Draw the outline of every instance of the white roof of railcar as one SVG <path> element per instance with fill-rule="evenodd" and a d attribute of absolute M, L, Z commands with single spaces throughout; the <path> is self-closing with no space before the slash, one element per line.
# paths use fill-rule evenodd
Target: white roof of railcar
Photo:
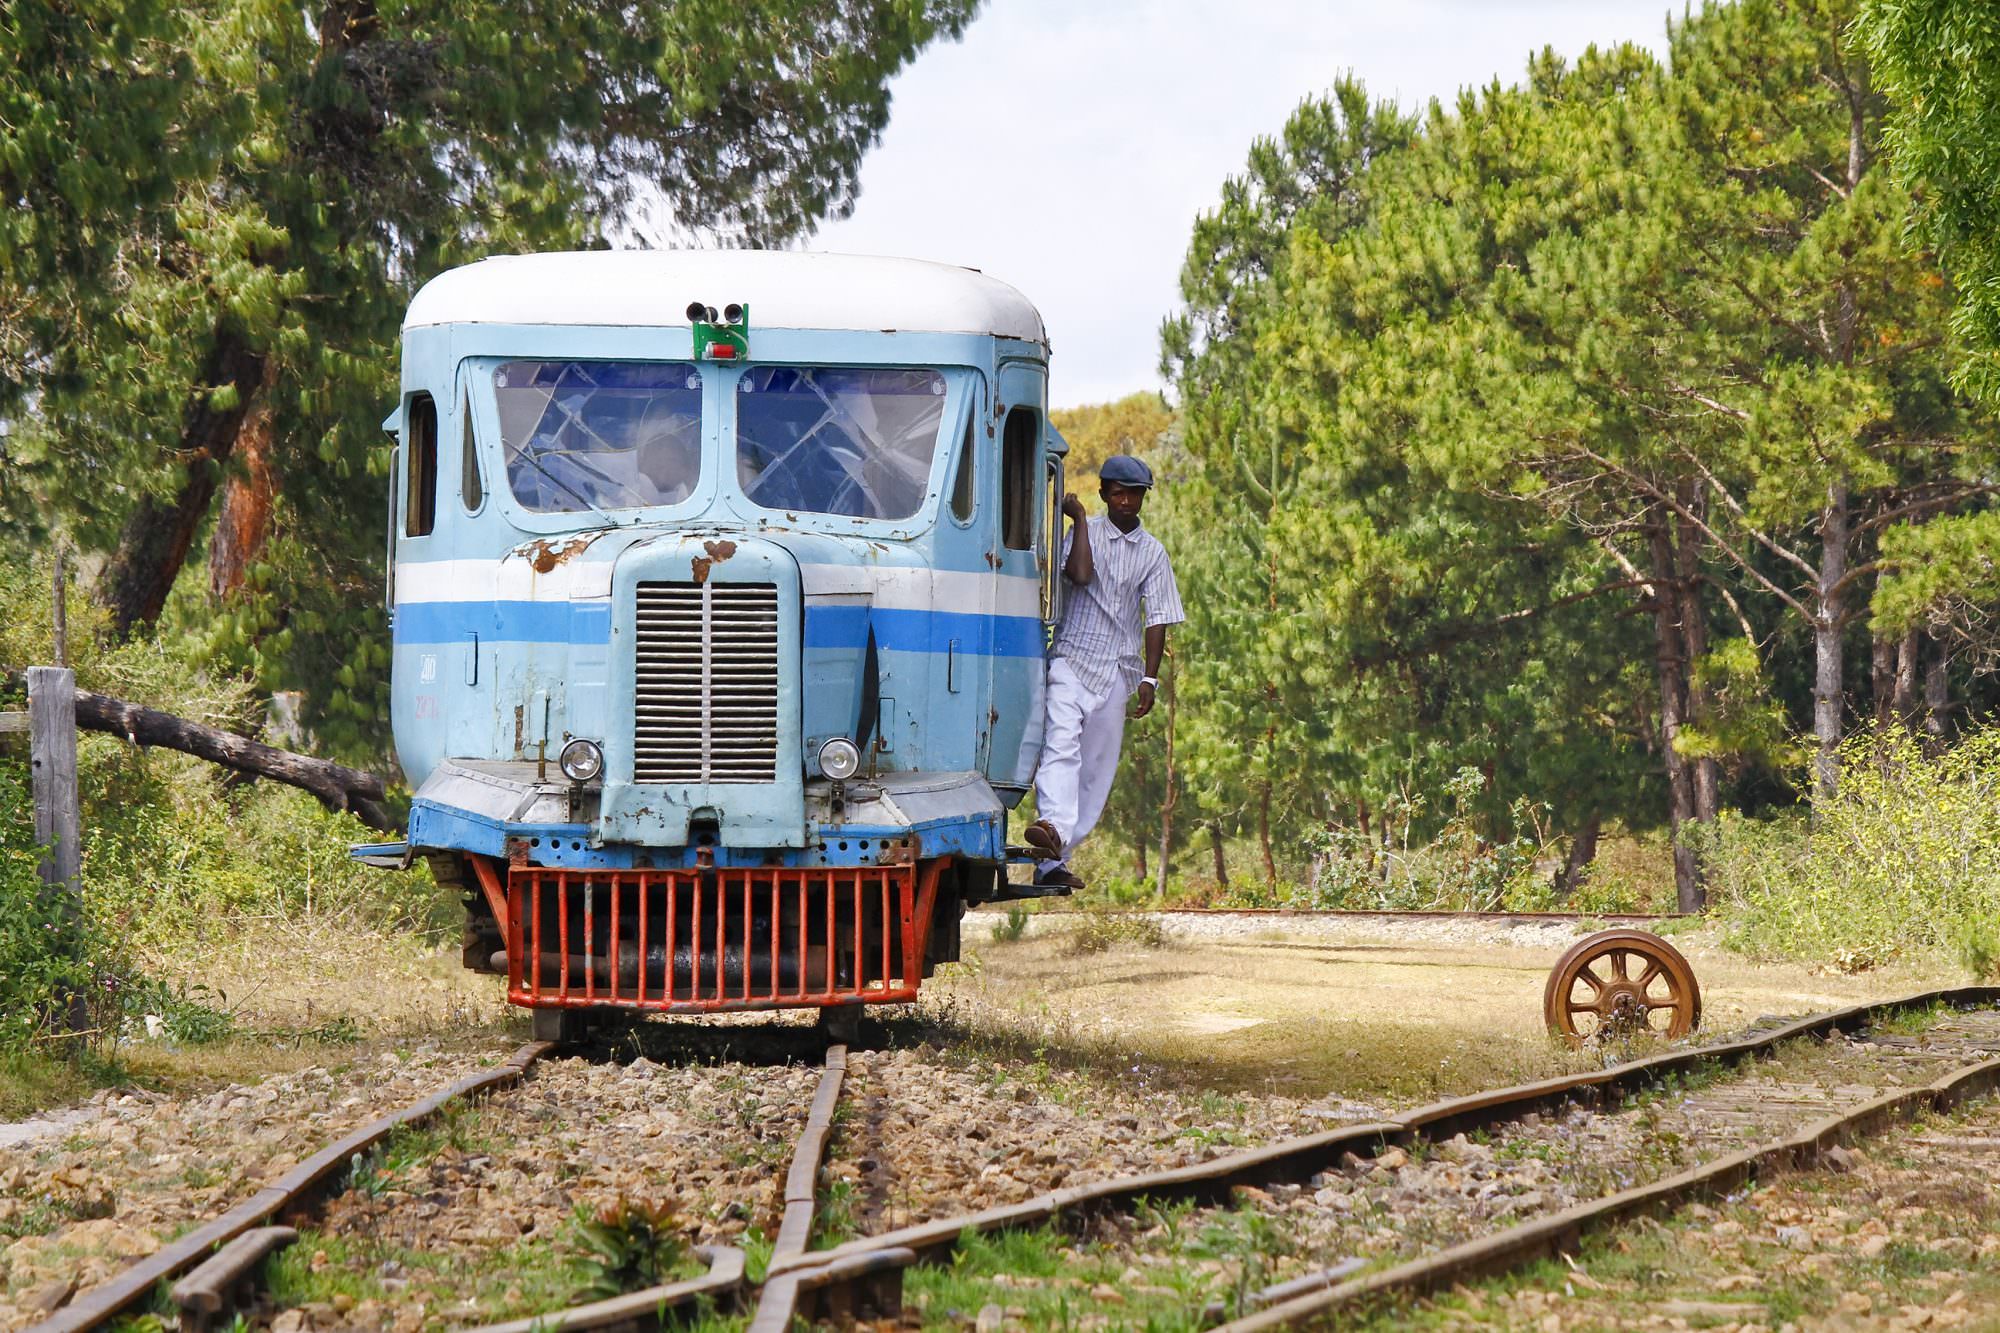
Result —
<path fill-rule="evenodd" d="M 753 336 L 758 328 L 862 330 L 990 334 L 1036 342 L 1047 340 L 1036 308 L 1015 288 L 972 269 L 911 259 L 760 250 L 651 251 L 632 250 L 553 253 L 492 258 L 448 271 L 427 282 L 411 303 L 403 328 L 456 323 L 687 327 L 686 307 L 696 299 L 720 311 L 729 303 L 748 303 Z"/>

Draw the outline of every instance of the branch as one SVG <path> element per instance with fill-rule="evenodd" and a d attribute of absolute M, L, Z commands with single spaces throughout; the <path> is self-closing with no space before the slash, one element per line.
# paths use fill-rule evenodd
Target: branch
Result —
<path fill-rule="evenodd" d="M 1629 559 L 1608 539 L 1600 538 L 1597 543 L 1631 580 L 1635 580 L 1649 598 L 1655 598 L 1659 595 L 1653 581 L 1647 579 Z"/>
<path fill-rule="evenodd" d="M 1763 645 L 1757 638 L 1753 628 L 1742 608 L 1726 585 L 1718 581 L 1712 581 L 1712 585 L 1724 600 L 1734 616 L 1745 638 L 1760 655 L 1763 650 Z"/>
<path fill-rule="evenodd" d="M 1705 521 L 1646 479 L 1581 444 L 1573 444 L 1574 449 L 1613 473 L 1622 477 L 1649 497 L 1667 506 L 1724 550 L 1743 571 L 1810 622 L 1815 620 L 1814 616 L 1797 598 L 1768 578 Z M 1762 536 L 1753 529 L 1752 536 Z"/>
<path fill-rule="evenodd" d="M 269 746 L 235 734 L 132 703 L 79 689 L 76 693 L 77 724 L 82 728 L 119 736 L 136 745 L 164 747 L 190 754 L 237 772 L 263 777 L 307 790 L 329 808 L 351 813 L 372 828 L 392 832 L 401 828 L 380 804 L 386 795 L 383 779 L 375 774 Z M 25 688 L 24 672 L 6 668 L 0 675 L 8 689 Z"/>
<path fill-rule="evenodd" d="M 1808 162 L 1805 169 L 1818 181 L 1837 196 L 1843 200 L 1850 198 L 1850 190 L 1829 178 Z"/>
<path fill-rule="evenodd" d="M 1349 659 L 1357 670 L 1367 670 L 1393 660 L 1429 655 L 1448 647 L 1494 634 L 1508 626 L 1608 593 L 1636 587 L 1648 587 L 1648 581 L 1642 578 L 1629 578 L 1599 585 L 1590 589 L 1558 598 L 1550 602 L 1508 612 L 1489 620 L 1452 626 L 1403 651 L 1359 654 Z"/>
<path fill-rule="evenodd" d="M 1700 472 L 1711 488 L 1724 504 L 1745 526 L 1745 530 L 1770 552 L 1800 569 L 1808 579 L 1817 581 L 1818 570 L 1800 555 L 1779 544 L 1749 521 L 1746 510 L 1727 488 L 1701 461 L 1686 450 L 1681 450 L 1682 457 Z"/>
<path fill-rule="evenodd" d="M 1975 484 L 1969 483 L 1951 492 L 1925 500 L 1916 501 L 1877 513 L 1853 527 L 1855 532 L 1871 531 L 1902 518 L 1950 506 L 1975 495 L 1991 494 L 2000 488 L 1992 484 Z"/>
<path fill-rule="evenodd" d="M 1748 411 L 1730 406 L 1708 397 L 1693 389 L 1678 384 L 1668 383 L 1669 392 L 1692 400 L 1715 411 L 1746 422 L 1752 418 Z"/>

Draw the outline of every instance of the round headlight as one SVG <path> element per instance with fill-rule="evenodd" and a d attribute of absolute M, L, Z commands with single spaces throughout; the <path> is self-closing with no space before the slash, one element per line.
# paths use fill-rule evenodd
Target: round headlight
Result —
<path fill-rule="evenodd" d="M 819 752 L 818 759 L 821 772 L 830 780 L 843 781 L 854 776 L 860 765 L 860 752 L 853 742 L 845 738 L 835 737 L 825 742 Z"/>
<path fill-rule="evenodd" d="M 596 742 L 586 739 L 576 738 L 564 745 L 559 755 L 559 767 L 565 776 L 576 782 L 585 782 L 600 776 L 604 766 L 604 756 L 601 748 Z"/>

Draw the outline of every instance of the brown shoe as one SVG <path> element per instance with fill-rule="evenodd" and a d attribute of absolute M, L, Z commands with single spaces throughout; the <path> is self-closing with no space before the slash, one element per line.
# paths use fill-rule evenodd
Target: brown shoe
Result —
<path fill-rule="evenodd" d="M 1023 835 L 1025 843 L 1044 859 L 1051 860 L 1060 859 L 1063 854 L 1062 840 L 1052 825 L 1045 820 L 1039 818 L 1025 829 Z"/>
<path fill-rule="evenodd" d="M 1085 881 L 1066 868 L 1058 868 L 1037 875 L 1033 882 L 1036 887 L 1063 889 L 1067 891 L 1079 890 L 1085 887 Z"/>

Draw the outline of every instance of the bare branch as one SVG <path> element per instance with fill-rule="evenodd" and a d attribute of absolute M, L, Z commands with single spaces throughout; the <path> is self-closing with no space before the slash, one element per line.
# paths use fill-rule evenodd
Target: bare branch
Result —
<path fill-rule="evenodd" d="M 1726 585 L 1712 580 L 1712 584 L 1728 606 L 1736 620 L 1746 640 L 1761 654 L 1764 644 L 1758 640 L 1752 626 L 1743 610 Z"/>
<path fill-rule="evenodd" d="M 1744 572 L 1808 621 L 1815 620 L 1814 614 L 1791 593 L 1770 579 L 1709 524 L 1645 478 L 1580 444 L 1574 444 L 1573 448 L 1606 469 L 1620 476 L 1649 497 L 1665 505 L 1706 536 L 1728 555 Z M 1751 529 L 1752 536 L 1762 536 Z"/>
<path fill-rule="evenodd" d="M 1697 458 L 1686 450 L 1681 450 L 1681 456 L 1701 473 L 1712 490 L 1756 541 L 1772 553 L 1792 564 L 1803 572 L 1810 581 L 1818 578 L 1817 568 L 1799 554 L 1776 542 L 1749 520 L 1746 510 L 1721 481 Z"/>
<path fill-rule="evenodd" d="M 1854 532 L 1871 531 L 1905 518 L 1951 506 L 1974 496 L 1991 494 L 2000 489 L 1997 485 L 1968 483 L 1949 493 L 1909 503 L 1882 511 L 1855 525 Z"/>
<path fill-rule="evenodd" d="M 1600 537 L 1597 543 L 1631 580 L 1635 580 L 1649 598 L 1658 596 L 1657 590 L 1653 582 L 1645 577 L 1633 563 L 1607 538 Z"/>
<path fill-rule="evenodd" d="M 1815 167 L 1808 163 L 1805 168 L 1812 176 L 1829 190 L 1843 200 L 1850 198 L 1850 190 L 1826 176 Z"/>
<path fill-rule="evenodd" d="M 1694 401 L 1712 410 L 1746 422 L 1752 418 L 1748 411 L 1722 403 L 1691 388 L 1677 384 L 1669 383 L 1668 388 L 1671 393 Z"/>

